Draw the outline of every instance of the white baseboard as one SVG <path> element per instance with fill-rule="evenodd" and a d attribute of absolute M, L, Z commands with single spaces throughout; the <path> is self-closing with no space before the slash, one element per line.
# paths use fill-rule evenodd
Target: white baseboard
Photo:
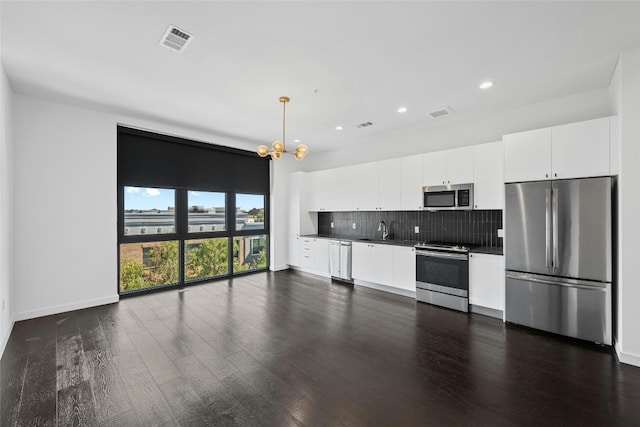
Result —
<path fill-rule="evenodd" d="M 0 346 L 0 358 L 1 358 L 8 342 L 9 338 L 11 334 L 14 323 L 12 321 L 10 327 L 6 329 L 6 333 L 1 337 Z"/>
<path fill-rule="evenodd" d="M 635 366 L 640 367 L 640 355 L 631 354 L 623 352 L 620 343 L 616 341 L 614 344 L 614 348 L 619 361 L 623 363 Z"/>
<path fill-rule="evenodd" d="M 14 321 L 18 321 L 36 318 L 70 311 L 114 303 L 119 302 L 119 294 L 107 297 L 76 302 L 70 304 L 48 307 L 41 309 L 17 313 L 14 316 Z"/>
<path fill-rule="evenodd" d="M 307 269 L 298 266 L 290 265 L 289 264 L 289 268 L 293 270 L 311 274 L 322 277 L 326 278 L 330 278 L 331 277 L 329 273 L 320 272 L 315 270 Z"/>
<path fill-rule="evenodd" d="M 289 269 L 289 265 L 287 264 L 286 264 L 282 266 L 270 266 L 270 271 L 281 271 Z"/>

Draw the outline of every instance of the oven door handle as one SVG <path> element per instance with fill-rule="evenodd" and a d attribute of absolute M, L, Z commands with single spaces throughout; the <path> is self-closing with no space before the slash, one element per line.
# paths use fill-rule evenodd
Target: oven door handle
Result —
<path fill-rule="evenodd" d="M 416 249 L 416 255 L 424 256 L 428 256 L 436 258 L 440 258 L 460 260 L 468 260 L 468 254 L 450 253 L 446 252 L 432 251 Z"/>

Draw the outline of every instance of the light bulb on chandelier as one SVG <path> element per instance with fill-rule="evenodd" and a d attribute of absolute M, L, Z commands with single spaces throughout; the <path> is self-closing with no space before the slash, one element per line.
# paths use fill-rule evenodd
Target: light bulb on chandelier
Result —
<path fill-rule="evenodd" d="M 293 155 L 296 160 L 303 160 L 308 152 L 308 147 L 304 144 L 299 144 L 296 148 L 295 152 L 286 151 L 285 142 L 286 114 L 286 105 L 291 99 L 287 97 L 283 96 L 278 99 L 283 105 L 283 123 L 282 140 L 273 140 L 271 152 L 266 145 L 260 145 L 256 151 L 260 157 L 264 157 L 271 155 L 272 160 L 279 160 L 283 153 L 288 153 Z"/>

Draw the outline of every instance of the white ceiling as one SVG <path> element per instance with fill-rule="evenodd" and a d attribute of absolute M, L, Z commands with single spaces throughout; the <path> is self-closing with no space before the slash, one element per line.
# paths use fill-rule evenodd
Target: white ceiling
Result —
<path fill-rule="evenodd" d="M 281 135 L 281 94 L 292 97 L 287 107 L 287 141 L 291 146 L 295 137 L 308 144 L 312 151 L 328 150 L 413 126 L 423 126 L 431 120 L 426 113 L 450 105 L 458 115 L 490 112 L 607 86 L 619 52 L 640 45 L 640 2 L 429 2 L 369 1 L 329 2 L 163 1 L 59 2 L 2 1 L 2 59 L 14 90 L 190 127 L 219 135 L 215 142 L 246 147 L 272 141 Z M 157 44 L 170 23 L 194 35 L 193 41 L 181 55 Z M 487 79 L 495 81 L 495 86 L 487 91 L 478 90 L 478 84 Z M 358 130 L 356 124 L 371 121 L 375 125 Z M 401 116 L 395 110 L 404 105 L 409 111 Z M 337 125 L 345 126 L 343 131 L 335 131 Z"/>

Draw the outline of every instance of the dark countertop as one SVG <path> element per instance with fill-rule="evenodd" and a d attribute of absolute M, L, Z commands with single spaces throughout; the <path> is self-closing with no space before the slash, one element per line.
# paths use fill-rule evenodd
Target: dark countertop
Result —
<path fill-rule="evenodd" d="M 412 247 L 421 242 L 418 241 L 406 240 L 386 240 L 362 239 L 344 236 L 332 235 L 327 235 L 310 234 L 306 235 L 301 235 L 302 238 L 318 238 L 334 240 L 345 240 L 360 243 L 382 244 L 399 246 Z M 494 255 L 503 255 L 503 247 L 480 246 L 471 248 L 470 253 L 480 253 Z"/>
<path fill-rule="evenodd" d="M 330 236 L 326 235 L 308 234 L 310 235 L 301 235 L 300 238 L 319 238 L 333 240 L 345 240 L 360 243 L 383 244 L 399 246 L 414 247 L 419 241 L 401 240 L 387 240 L 363 239 L 343 236 L 331 235 Z"/>

